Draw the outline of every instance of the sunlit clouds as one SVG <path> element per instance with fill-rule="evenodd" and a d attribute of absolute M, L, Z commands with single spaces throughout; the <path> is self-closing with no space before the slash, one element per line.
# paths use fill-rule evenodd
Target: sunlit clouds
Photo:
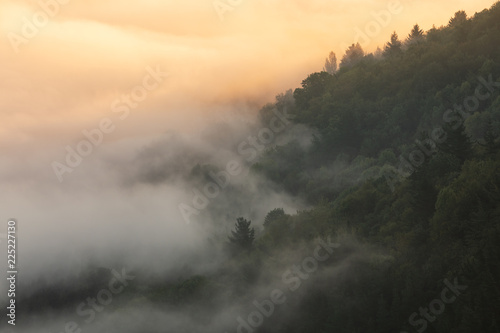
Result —
<path fill-rule="evenodd" d="M 2 66 L 0 70 L 3 78 L 0 93 L 1 120 L 4 125 L 0 134 L 4 143 L 8 140 L 9 144 L 30 143 L 53 136 L 71 137 L 71 133 L 87 122 L 105 116 L 109 110 L 109 103 L 120 94 L 136 84 L 146 66 L 160 65 L 172 75 L 155 96 L 151 96 L 140 111 L 146 123 L 157 120 L 187 125 L 192 118 L 207 112 L 203 107 L 237 103 L 257 105 L 269 101 L 275 94 L 297 86 L 307 73 L 321 70 L 324 57 L 333 49 L 340 57 L 344 46 L 356 41 L 356 28 L 362 29 L 372 19 L 372 13 L 385 9 L 391 2 L 381 1 L 242 1 L 231 10 L 226 11 L 222 22 L 211 1 L 143 1 L 134 3 L 117 1 L 75 1 L 63 1 L 56 10 L 51 1 L 4 1 L 0 6 L 2 15 L 1 34 L 15 33 L 21 36 L 25 18 L 31 22 L 35 14 L 44 11 L 40 3 L 50 4 L 54 14 L 27 43 L 18 44 L 19 52 L 15 52 L 8 38 L 3 38 L 0 46 Z M 391 18 L 391 22 L 368 45 L 369 51 L 385 42 L 394 29 L 404 36 L 417 21 L 423 29 L 429 29 L 435 21 L 446 25 L 451 13 L 463 8 L 470 14 L 492 5 L 492 1 L 466 1 L 424 2 L 400 1 L 404 11 Z M 182 119 L 175 115 L 182 108 Z"/>

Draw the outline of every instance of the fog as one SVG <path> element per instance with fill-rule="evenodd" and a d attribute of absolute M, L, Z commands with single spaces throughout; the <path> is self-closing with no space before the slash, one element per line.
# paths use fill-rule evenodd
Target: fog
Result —
<path fill-rule="evenodd" d="M 252 289 L 213 294 L 214 307 L 206 304 L 159 305 L 146 298 L 117 293 L 109 306 L 86 324 L 76 312 L 73 291 L 91 298 L 108 285 L 115 272 L 129 272 L 134 278 L 127 287 L 137 295 L 146 294 L 162 282 L 176 282 L 198 275 L 216 275 L 221 266 L 233 267 L 224 247 L 238 217 L 250 219 L 258 237 L 267 212 L 280 207 L 289 215 L 308 208 L 303 198 L 292 196 L 250 168 L 267 150 L 290 143 L 308 148 L 316 131 L 294 123 L 287 112 L 293 107 L 292 90 L 311 72 L 320 71 L 327 53 L 334 49 L 340 60 L 344 45 L 352 44 L 357 26 L 362 28 L 371 19 L 370 12 L 383 10 L 388 5 L 381 1 L 290 1 L 244 2 L 220 19 L 211 2 L 144 1 L 133 4 L 110 1 L 69 1 L 31 38 L 14 48 L 7 37 L 0 44 L 0 122 L 0 152 L 0 219 L 5 223 L 10 217 L 17 221 L 18 304 L 34 295 L 68 294 L 69 307 L 37 308 L 38 304 L 20 305 L 17 332 L 65 332 L 67 322 L 75 321 L 84 332 L 209 332 L 236 331 L 239 316 L 248 316 L 254 300 L 265 300 L 274 288 L 288 289 L 282 274 L 313 251 L 321 240 L 296 245 L 295 251 L 275 252 L 276 265 L 265 268 Z M 391 260 L 373 248 L 358 244 L 354 238 L 336 239 L 342 246 L 336 262 L 320 269 L 296 292 L 286 293 L 290 300 L 283 305 L 275 322 L 292 316 L 301 296 L 325 283 L 348 278 L 351 269 L 358 261 Z M 386 41 L 393 30 L 408 31 L 418 18 L 421 27 L 428 30 L 433 22 L 446 22 L 452 10 L 465 9 L 470 13 L 491 5 L 491 1 L 463 2 L 458 9 L 452 1 L 404 3 L 404 11 L 367 44 L 367 51 Z M 39 2 L 11 0 L 0 3 L 1 34 L 21 33 L 24 19 L 40 11 Z M 340 159 L 328 170 L 321 170 L 313 176 L 321 180 L 322 173 L 341 173 L 347 165 Z M 285 108 L 269 110 L 277 95 L 286 96 Z M 5 304 L 8 287 L 0 283 L 0 304 Z M 354 183 L 361 175 L 356 170 L 345 178 Z M 259 112 L 266 104 L 270 113 L 265 117 Z M 7 272 L 6 261 L 1 260 L 0 270 Z M 8 332 L 4 321 L 0 323 L 0 332 Z"/>
<path fill-rule="evenodd" d="M 278 323 L 293 315 L 294 309 L 303 296 L 321 284 L 348 273 L 352 263 L 369 257 L 368 251 L 351 239 L 342 240 L 342 254 L 335 263 L 321 268 L 296 291 L 291 292 L 282 275 L 294 264 L 311 255 L 319 240 L 294 246 L 294 250 L 278 251 L 272 255 L 278 259 L 275 265 L 263 269 L 253 287 L 240 292 L 227 282 L 227 291 L 214 293 L 211 305 L 193 303 L 174 306 L 151 302 L 148 297 L 150 291 L 168 281 L 173 283 L 198 275 L 214 276 L 222 266 L 232 267 L 231 260 L 224 248 L 237 217 L 242 216 L 251 220 L 259 236 L 265 215 L 272 209 L 282 207 L 289 215 L 308 207 L 300 197 L 293 197 L 249 168 L 268 150 L 290 143 L 308 147 L 315 131 L 293 123 L 287 109 L 294 107 L 290 91 L 280 95 L 287 101 L 281 110 L 267 105 L 267 117 L 251 105 L 222 108 L 205 114 L 191 130 L 178 130 L 166 124 L 163 132 L 122 137 L 103 134 L 103 140 L 68 173 L 53 167 L 55 161 L 67 167 L 68 145 L 78 152 L 78 143 L 89 138 L 79 134 L 67 142 L 42 141 L 35 147 L 24 147 L 25 151 L 14 151 L 2 162 L 2 183 L 4 190 L 0 195 L 0 200 L 17 222 L 18 271 L 17 297 L 19 305 L 18 324 L 13 332 L 61 332 L 81 329 L 91 332 L 234 332 L 240 324 L 238 318 L 245 318 L 255 310 L 253 301 L 264 302 L 275 288 L 286 291 L 287 301 L 275 311 L 279 314 L 272 319 Z M 110 304 L 91 318 L 77 311 L 78 305 L 106 290 L 115 271 L 133 277 L 123 293 L 117 293 Z M 209 201 L 194 214 L 183 215 L 179 205 L 197 206 L 192 202 L 198 193 L 203 193 Z M 209 171 L 225 184 L 218 187 L 217 195 L 209 197 L 205 186 L 218 180 L 205 177 Z M 46 301 L 58 294 L 67 295 L 69 300 L 63 307 L 59 301 Z M 39 307 L 29 303 L 32 298 L 44 299 L 50 306 Z M 238 163 L 237 172 L 229 173 L 228 163 Z M 7 292 L 7 284 L 1 284 L 2 298 Z M 0 269 L 8 270 L 3 261 Z M 253 147 L 252 138 L 260 144 Z"/>
<path fill-rule="evenodd" d="M 124 272 L 133 276 L 128 287 L 139 293 L 146 292 L 159 283 L 187 278 L 198 274 L 210 276 L 230 260 L 223 248 L 237 217 L 243 216 L 252 220 L 258 235 L 265 215 L 274 208 L 281 207 L 291 214 L 308 207 L 300 198 L 291 197 L 274 185 L 248 169 L 266 149 L 295 140 L 306 147 L 310 142 L 313 131 L 290 122 L 255 155 L 241 153 L 240 146 L 269 126 L 259 116 L 258 110 L 237 110 L 232 111 L 205 118 L 203 129 L 188 134 L 171 129 L 159 134 L 122 138 L 100 144 L 70 173 L 63 173 L 61 183 L 50 165 L 55 161 L 65 162 L 59 145 L 49 143 L 36 147 L 44 152 L 27 157 L 20 155 L 4 161 L 3 187 L 10 189 L 1 193 L 1 200 L 18 222 L 18 300 L 21 305 L 28 297 L 41 294 L 51 295 L 50 290 L 63 294 L 82 289 L 88 283 L 97 288 L 84 294 L 81 303 L 106 288 L 112 275 L 109 271 Z M 282 275 L 292 263 L 299 262 L 314 249 L 315 243 L 298 245 L 296 250 L 273 254 L 280 260 L 278 265 L 266 268 L 255 287 L 241 294 L 228 288 L 227 293 L 214 295 L 216 307 L 207 307 L 202 304 L 183 304 L 177 307 L 154 304 L 145 298 L 114 295 L 113 302 L 88 323 L 72 303 L 67 307 L 42 308 L 29 312 L 19 320 L 16 332 L 64 332 L 65 327 L 75 321 L 77 327 L 89 332 L 203 332 L 237 331 L 238 319 L 251 313 L 254 300 L 265 300 L 273 288 L 286 289 Z M 203 193 L 207 181 L 202 172 L 206 167 L 220 174 L 231 160 L 241 163 L 241 172 L 227 179 L 227 184 L 199 213 L 186 219 L 179 210 L 179 204 L 191 205 L 196 192 Z M 353 257 L 364 251 L 343 241 L 349 254 L 332 267 L 318 272 L 315 285 L 347 271 Z M 294 305 L 309 287 L 302 288 L 292 293 L 280 312 L 293 314 Z M 12 166 L 20 160 L 24 161 L 17 170 Z M 1 295 L 6 295 L 7 285 L 2 285 Z M 1 269 L 8 270 L 3 262 Z"/>
<path fill-rule="evenodd" d="M 69 254 L 78 254 L 84 247 L 105 255 L 114 249 L 122 253 L 130 250 L 130 255 L 145 265 L 163 266 L 143 260 L 150 249 L 160 245 L 163 255 L 158 258 L 168 262 L 169 252 L 174 248 L 188 251 L 196 248 L 209 234 L 200 233 L 196 228 L 211 225 L 212 221 L 208 220 L 202 226 L 188 225 L 183 219 L 177 206 L 182 202 L 190 203 L 193 190 L 206 184 L 196 184 L 189 179 L 192 169 L 197 165 L 211 164 L 222 169 L 228 159 L 245 160 L 239 155 L 236 147 L 252 129 L 245 123 L 228 124 L 218 121 L 216 126 L 225 126 L 224 137 L 211 131 L 196 135 L 173 132 L 138 138 L 122 139 L 100 145 L 71 172 L 62 175 L 63 182 L 59 182 L 50 165 L 54 161 L 64 162 L 64 157 L 56 147 L 36 147 L 46 152 L 53 148 L 54 154 L 41 157 L 37 155 L 26 158 L 17 170 L 10 169 L 11 175 L 6 175 L 3 182 L 11 191 L 2 193 L 2 201 L 18 221 L 22 255 L 20 264 L 27 277 L 40 269 L 50 273 L 51 262 L 71 271 L 67 264 L 78 260 Z M 290 212 L 302 206 L 294 199 L 275 192 L 257 176 L 248 175 L 248 170 L 230 180 L 230 185 L 247 197 L 251 197 L 251 201 L 241 207 L 241 211 L 228 208 L 244 199 L 236 197 L 233 202 L 223 192 L 206 209 L 227 209 L 227 214 L 234 216 L 253 215 L 261 219 L 268 210 L 278 206 L 286 206 Z M 22 158 L 4 161 L 4 168 L 8 168 Z"/>

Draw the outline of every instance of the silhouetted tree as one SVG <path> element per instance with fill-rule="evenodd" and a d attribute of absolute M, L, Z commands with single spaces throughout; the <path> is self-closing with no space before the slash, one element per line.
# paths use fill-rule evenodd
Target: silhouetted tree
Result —
<path fill-rule="evenodd" d="M 449 20 L 449 25 L 450 27 L 457 26 L 467 21 L 467 16 L 466 12 L 462 10 L 463 11 L 457 11 L 453 17 Z"/>
<path fill-rule="evenodd" d="M 315 98 L 321 97 L 323 95 L 329 84 L 334 78 L 326 72 L 320 72 L 311 74 L 305 79 L 301 83 L 302 88 L 298 88 L 294 90 L 293 97 L 295 100 L 296 106 L 300 109 L 307 109 L 311 101 Z"/>
<path fill-rule="evenodd" d="M 247 220 L 242 217 L 238 217 L 235 226 L 235 230 L 231 231 L 232 237 L 230 235 L 229 240 L 231 244 L 240 249 L 248 250 L 251 249 L 254 239 L 254 235 L 255 233 L 254 228 L 250 228 L 251 222 Z"/>
<path fill-rule="evenodd" d="M 401 53 L 402 49 L 402 43 L 399 39 L 398 34 L 395 32 L 392 33 L 390 41 L 385 46 L 384 54 L 390 56 L 396 55 Z"/>
<path fill-rule="evenodd" d="M 286 215 L 283 209 L 281 208 L 277 208 L 272 210 L 266 215 L 264 222 L 264 227 L 265 227 L 269 226 L 272 222 Z"/>
<path fill-rule="evenodd" d="M 424 38 L 424 31 L 421 29 L 420 28 L 418 24 L 415 24 L 407 38 L 406 43 L 408 45 L 409 45 L 422 42 Z"/>
<path fill-rule="evenodd" d="M 421 30 L 418 24 L 415 24 L 410 33 L 408 36 L 408 39 L 414 39 L 423 37 L 424 33 L 422 29 Z"/>
<path fill-rule="evenodd" d="M 341 61 L 340 66 L 341 67 L 348 67 L 353 65 L 364 57 L 365 54 L 364 51 L 359 43 L 355 43 L 357 44 L 352 44 L 346 51 L 346 52 Z"/>
<path fill-rule="evenodd" d="M 336 54 L 332 51 L 330 53 L 328 58 L 326 58 L 324 68 L 323 70 L 328 73 L 333 75 L 337 70 L 337 61 Z"/>
<path fill-rule="evenodd" d="M 462 43 L 466 41 L 468 32 L 467 21 L 467 16 L 465 12 L 466 11 L 459 11 L 455 13 L 454 17 L 451 18 L 449 22 L 449 27 L 453 28 L 452 32 L 453 38 L 455 42 Z"/>

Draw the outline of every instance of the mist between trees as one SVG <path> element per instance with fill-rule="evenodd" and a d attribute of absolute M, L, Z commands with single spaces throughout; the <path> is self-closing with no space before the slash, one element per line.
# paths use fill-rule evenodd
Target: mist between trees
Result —
<path fill-rule="evenodd" d="M 185 223 L 189 224 L 192 215 L 199 215 L 202 210 L 206 209 L 210 202 L 218 197 L 221 191 L 225 189 L 227 185 L 231 183 L 231 178 L 241 176 L 245 171 L 245 164 L 252 163 L 263 151 L 271 146 L 275 142 L 275 137 L 287 129 L 291 123 L 285 106 L 282 113 L 277 109 L 272 109 L 272 116 L 269 121 L 268 126 L 260 129 L 256 135 L 251 135 L 237 145 L 237 152 L 245 161 L 235 159 L 228 161 L 225 165 L 225 169 L 217 172 L 210 171 L 208 175 L 211 181 L 207 183 L 203 186 L 201 191 L 197 189 L 193 189 L 193 194 L 192 205 L 184 203 L 180 203 L 178 207 Z"/>
<path fill-rule="evenodd" d="M 103 144 L 95 156 L 61 186 L 61 194 L 42 181 L 40 196 L 30 193 L 29 201 L 38 203 L 28 217 L 40 223 L 23 232 L 24 274 L 19 286 L 20 326 L 24 333 L 61 330 L 72 319 L 74 306 L 97 294 L 110 280 L 112 267 L 131 267 L 136 279 L 111 303 L 85 329 L 94 332 L 204 332 L 245 331 L 285 333 L 314 332 L 387 332 L 414 331 L 499 333 L 500 229 L 500 55 L 500 3 L 469 18 L 463 11 L 455 13 L 446 26 L 423 31 L 416 25 L 403 41 L 394 33 L 379 52 L 367 53 L 357 44 L 341 58 L 339 67 L 307 76 L 298 89 L 277 96 L 276 101 L 263 107 L 251 125 L 234 120 L 209 125 L 198 137 L 174 133 L 149 140 Z M 392 189 L 385 177 L 398 163 L 398 156 L 411 156 L 416 164 L 408 177 L 397 177 Z M 327 251 L 316 251 L 319 240 L 330 237 L 341 244 L 324 262 Z M 282 110 L 286 104 L 288 127 L 273 110 Z M 186 224 L 178 203 L 184 204 L 185 215 L 197 223 Z M 47 207 L 47 200 L 57 197 L 58 207 Z M 15 192 L 8 197 L 25 198 L 25 192 Z M 52 221 L 66 221 L 55 226 Z"/>

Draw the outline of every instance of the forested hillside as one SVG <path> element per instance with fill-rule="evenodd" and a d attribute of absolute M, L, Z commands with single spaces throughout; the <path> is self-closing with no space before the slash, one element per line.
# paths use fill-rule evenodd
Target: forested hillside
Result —
<path fill-rule="evenodd" d="M 304 197 L 317 207 L 311 211 L 273 221 L 266 230 L 267 239 L 300 238 L 327 233 L 348 233 L 363 243 L 376 244 L 390 253 L 390 263 L 361 265 L 354 276 L 340 288 L 323 286 L 316 295 L 308 295 L 298 316 L 287 330 L 295 332 L 386 332 L 402 330 L 424 332 L 500 332 L 500 158 L 500 7 L 499 3 L 469 19 L 464 12 L 457 12 L 446 27 L 434 28 L 424 33 L 417 25 L 408 36 L 400 39 L 395 32 L 389 42 L 374 54 L 365 54 L 359 45 L 351 45 L 335 73 L 320 72 L 309 75 L 293 93 L 295 106 L 289 105 L 295 121 L 317 128 L 320 134 L 309 151 L 293 143 L 269 152 L 254 168 L 291 192 Z M 443 289 L 445 280 L 457 280 L 468 288 L 437 318 L 432 311 L 427 319 L 420 313 L 410 319 L 411 314 L 428 305 Z M 282 107 L 286 96 L 278 96 L 277 108 Z"/>
<path fill-rule="evenodd" d="M 375 53 L 365 53 L 359 44 L 352 45 L 341 59 L 340 66 L 309 75 L 298 89 L 277 96 L 276 103 L 263 106 L 260 115 L 266 125 L 276 109 L 288 114 L 294 123 L 305 125 L 316 133 L 310 145 L 302 144 L 302 136 L 287 144 L 270 148 L 252 165 L 251 172 L 264 177 L 283 192 L 303 199 L 312 208 L 291 214 L 276 206 L 263 221 L 249 221 L 247 216 L 237 220 L 230 237 L 214 240 L 212 246 L 225 254 L 226 259 L 214 273 L 191 275 L 188 270 L 175 280 L 159 277 L 148 285 L 134 284 L 125 291 L 122 300 L 136 306 L 150 302 L 175 311 L 188 310 L 192 322 L 208 326 L 224 318 L 226 332 L 303 332 L 374 333 L 399 332 L 500 332 L 500 2 L 489 9 L 468 18 L 464 12 L 457 12 L 446 26 L 424 32 L 416 25 L 411 32 L 399 31 Z M 41 290 L 22 301 L 28 305 L 21 311 L 34 312 L 38 309 L 62 309 L 99 289 L 88 282 L 94 276 L 90 273 L 72 284 L 72 291 Z M 233 307 L 240 317 L 218 317 L 220 308 Z M 114 302 L 109 308 L 119 311 Z"/>

